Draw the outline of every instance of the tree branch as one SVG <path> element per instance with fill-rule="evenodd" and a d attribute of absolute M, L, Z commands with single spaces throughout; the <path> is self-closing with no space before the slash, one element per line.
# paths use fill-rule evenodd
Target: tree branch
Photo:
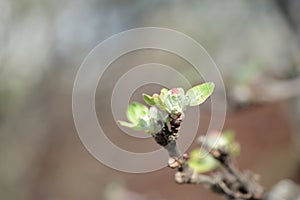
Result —
<path fill-rule="evenodd" d="M 182 154 L 179 149 L 176 142 L 179 136 L 180 125 L 182 121 L 182 117 L 181 113 L 176 115 L 169 115 L 169 126 L 166 122 L 159 133 L 153 135 L 155 141 L 166 149 L 170 157 L 168 161 L 168 166 L 173 169 L 177 169 L 174 178 L 178 184 L 202 184 L 209 188 L 213 191 L 222 195 L 231 200 L 261 200 L 263 196 L 263 189 L 257 182 L 257 177 L 252 173 L 242 173 L 233 165 L 230 153 L 224 149 L 214 149 L 210 151 L 205 142 L 202 142 L 203 147 L 217 160 L 219 161 L 223 169 L 209 175 L 205 174 L 200 174 L 188 165 L 188 154 Z"/>
<path fill-rule="evenodd" d="M 181 114 L 177 115 L 169 115 L 171 131 L 170 131 L 166 122 L 160 133 L 152 135 L 157 143 L 162 146 L 166 149 L 170 157 L 168 161 L 168 166 L 174 169 L 178 169 L 178 172 L 176 172 L 174 178 L 177 183 L 181 184 L 185 183 L 196 184 L 203 184 L 210 187 L 215 184 L 213 180 L 210 176 L 198 174 L 196 171 L 189 167 L 188 162 L 188 157 L 186 154 L 182 154 L 179 149 L 176 142 L 179 136 L 179 131 L 183 116 Z"/>
<path fill-rule="evenodd" d="M 259 177 L 251 172 L 249 171 L 242 174 L 237 167 L 233 164 L 231 156 L 229 152 L 224 148 L 218 148 L 210 150 L 211 149 L 207 144 L 203 142 L 205 139 L 200 139 L 203 148 L 211 154 L 215 159 L 219 161 L 224 170 L 222 177 L 223 177 L 223 182 L 220 187 L 223 187 L 227 194 L 232 199 L 238 199 L 242 198 L 243 199 L 258 200 L 262 199 L 264 194 L 262 186 L 257 182 Z M 228 187 L 224 187 L 223 183 Z M 231 192 L 227 191 L 228 188 Z"/>

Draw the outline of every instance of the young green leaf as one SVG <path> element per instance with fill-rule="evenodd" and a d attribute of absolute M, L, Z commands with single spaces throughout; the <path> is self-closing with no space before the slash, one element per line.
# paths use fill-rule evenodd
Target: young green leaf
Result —
<path fill-rule="evenodd" d="M 163 101 L 163 102 L 165 106 L 165 108 L 168 113 L 172 113 L 174 103 L 177 103 L 170 97 L 172 96 L 168 93 L 167 93 L 162 101 Z"/>
<path fill-rule="evenodd" d="M 135 126 L 136 125 L 128 122 L 127 122 L 119 120 L 118 119 L 118 123 L 123 126 L 126 127 L 130 128 L 134 128 Z"/>
<path fill-rule="evenodd" d="M 236 156 L 238 156 L 240 153 L 240 147 L 239 143 L 235 142 L 233 143 L 229 146 L 229 150 L 231 154 L 231 155 Z"/>
<path fill-rule="evenodd" d="M 185 95 L 184 94 L 184 90 L 181 88 L 174 88 L 170 90 L 163 89 L 161 92 L 160 97 L 160 98 L 162 102 L 165 107 L 165 110 L 170 114 L 181 113 L 185 110 L 187 105 L 185 101 L 186 101 Z"/>
<path fill-rule="evenodd" d="M 234 132 L 230 130 L 226 130 L 228 131 L 224 131 L 222 134 L 222 136 L 228 143 L 229 144 L 230 144 L 234 142 L 234 136 L 235 138 L 234 133 Z"/>
<path fill-rule="evenodd" d="M 134 124 L 138 124 L 139 120 L 139 119 L 144 117 L 148 114 L 149 110 L 145 105 L 136 102 L 132 102 L 128 107 L 127 112 L 127 116 L 128 120 Z"/>
<path fill-rule="evenodd" d="M 219 135 L 220 134 L 214 133 L 208 134 L 206 140 L 205 139 L 206 144 L 212 147 L 213 148 L 218 148 L 222 147 L 226 149 L 234 156 L 235 156 L 239 155 L 240 151 L 240 147 L 238 143 L 234 141 L 234 134 L 233 132 L 229 130 L 230 131 L 226 131 Z"/>
<path fill-rule="evenodd" d="M 163 121 L 162 112 L 158 111 L 156 107 L 151 107 L 150 110 L 145 106 L 142 104 L 136 102 L 132 102 L 128 107 L 127 112 L 127 117 L 129 121 L 129 122 L 122 121 L 118 121 L 121 125 L 130 128 L 134 130 L 142 130 L 146 132 L 151 134 L 155 134 L 159 132 L 162 128 Z"/>
<path fill-rule="evenodd" d="M 169 89 L 166 88 L 162 88 L 159 96 L 160 96 L 160 97 L 162 100 L 167 93 L 168 93 Z"/>
<path fill-rule="evenodd" d="M 152 97 L 154 101 L 156 106 L 157 106 L 162 110 L 166 110 L 165 106 L 161 99 L 161 98 L 158 94 L 154 94 Z"/>
<path fill-rule="evenodd" d="M 141 128 L 134 124 L 119 120 L 118 119 L 118 123 L 122 126 L 133 129 L 134 130 L 143 130 Z"/>
<path fill-rule="evenodd" d="M 143 94 L 143 98 L 146 103 L 151 106 L 155 106 L 156 104 L 153 98 L 152 96 L 151 98 L 151 96 L 144 93 Z"/>
<path fill-rule="evenodd" d="M 158 108 L 154 107 L 151 107 L 149 111 L 149 118 L 150 116 L 149 124 L 147 129 L 149 129 L 145 132 L 151 133 L 151 134 L 159 132 L 162 128 L 163 122 L 163 117 L 161 112 L 156 109 Z"/>
<path fill-rule="evenodd" d="M 219 165 L 218 161 L 214 159 L 211 155 L 207 153 L 208 154 L 204 157 L 200 157 L 201 150 L 199 149 L 194 149 L 190 154 L 190 158 L 188 162 L 189 166 L 195 170 L 199 173 L 203 173 L 211 171 L 217 168 Z"/>
<path fill-rule="evenodd" d="M 142 130 L 146 130 L 145 131 L 148 129 L 149 125 L 149 117 L 148 119 L 144 119 L 140 118 L 138 122 L 137 127 L 138 127 Z"/>
<path fill-rule="evenodd" d="M 186 94 L 187 98 L 189 98 L 189 105 L 192 106 L 196 106 L 203 103 L 212 93 L 214 89 L 215 86 L 214 83 L 210 82 L 208 82 L 196 86 L 188 90 Z"/>

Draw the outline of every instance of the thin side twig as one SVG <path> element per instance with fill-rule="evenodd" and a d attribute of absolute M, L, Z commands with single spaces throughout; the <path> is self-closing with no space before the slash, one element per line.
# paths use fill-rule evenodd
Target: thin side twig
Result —
<path fill-rule="evenodd" d="M 168 166 L 173 169 L 177 169 L 174 178 L 177 183 L 182 184 L 202 184 L 209 188 L 213 191 L 222 195 L 231 200 L 261 200 L 263 195 L 263 188 L 257 183 L 256 178 L 252 173 L 244 174 L 239 171 L 232 162 L 231 156 L 225 149 L 214 149 L 210 151 L 204 142 L 203 147 L 217 160 L 218 160 L 223 168 L 223 171 L 218 171 L 209 175 L 205 174 L 200 174 L 188 165 L 188 154 L 182 154 L 177 145 L 177 141 L 182 120 L 181 114 L 176 115 L 169 115 L 169 124 L 165 123 L 162 129 L 159 133 L 152 135 L 157 143 L 165 148 L 169 155 Z"/>

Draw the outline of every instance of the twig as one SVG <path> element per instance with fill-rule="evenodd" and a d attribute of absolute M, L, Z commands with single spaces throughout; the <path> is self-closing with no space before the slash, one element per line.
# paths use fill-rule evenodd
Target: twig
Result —
<path fill-rule="evenodd" d="M 224 187 L 223 183 L 220 185 L 227 194 L 232 199 L 238 199 L 242 198 L 243 199 L 258 200 L 262 199 L 264 194 L 262 186 L 257 182 L 257 176 L 250 172 L 246 173 L 241 173 L 238 169 L 233 163 L 230 153 L 224 148 L 218 148 L 210 150 L 210 146 L 203 142 L 205 140 L 200 139 L 203 148 L 211 154 L 214 158 L 220 162 L 221 166 L 225 169 L 223 182 L 225 183 L 227 187 Z M 230 189 L 230 192 L 226 189 Z"/>
<path fill-rule="evenodd" d="M 177 183 L 182 184 L 203 184 L 215 192 L 225 196 L 227 199 L 234 200 L 261 200 L 263 195 L 263 189 L 256 181 L 256 177 L 251 173 L 243 174 L 233 165 L 230 154 L 224 149 L 214 149 L 209 151 L 210 148 L 204 143 L 202 143 L 203 147 L 217 160 L 219 161 L 224 170 L 213 173 L 209 175 L 199 173 L 189 166 L 187 154 L 182 154 L 177 146 L 176 142 L 179 136 L 180 125 L 182 121 L 182 117 L 181 113 L 176 115 L 169 115 L 169 127 L 166 122 L 159 133 L 153 135 L 155 141 L 166 149 L 170 157 L 168 163 L 168 167 L 179 170 L 175 174 L 174 178 Z"/>
<path fill-rule="evenodd" d="M 170 131 L 166 122 L 160 133 L 152 135 L 157 143 L 162 146 L 166 149 L 170 157 L 168 163 L 169 168 L 178 169 L 178 173 L 177 171 L 174 178 L 177 183 L 181 184 L 185 183 L 198 184 L 202 184 L 206 185 L 210 187 L 215 184 L 213 179 L 210 176 L 198 174 L 195 170 L 189 167 L 188 162 L 188 157 L 186 154 L 182 154 L 179 149 L 176 142 L 179 136 L 178 132 L 179 132 L 181 121 L 182 123 L 182 114 L 177 115 L 169 115 L 171 131 Z"/>

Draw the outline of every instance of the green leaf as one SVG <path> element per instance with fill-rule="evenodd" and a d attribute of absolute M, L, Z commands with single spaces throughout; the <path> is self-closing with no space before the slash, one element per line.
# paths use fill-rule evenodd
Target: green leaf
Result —
<path fill-rule="evenodd" d="M 163 102 L 165 106 L 166 111 L 169 113 L 171 113 L 173 109 L 174 103 L 175 103 L 171 97 L 172 96 L 168 93 L 167 93 L 162 101 L 163 101 Z"/>
<path fill-rule="evenodd" d="M 230 144 L 235 141 L 234 140 L 235 135 L 234 137 L 234 132 L 230 130 L 228 130 L 222 133 L 222 137 L 226 140 L 228 144 Z"/>
<path fill-rule="evenodd" d="M 176 95 L 180 104 L 184 104 L 183 103 L 185 100 L 186 99 L 185 96 L 183 88 L 177 88 L 178 92 Z"/>
<path fill-rule="evenodd" d="M 151 108 L 150 106 L 149 115 L 150 119 L 158 120 L 162 121 L 163 119 L 162 113 L 161 112 L 157 110 L 157 108 L 152 106 Z"/>
<path fill-rule="evenodd" d="M 142 119 L 140 118 L 138 122 L 137 127 L 138 127 L 142 130 L 147 130 L 148 126 L 148 124 L 149 118 L 148 120 Z"/>
<path fill-rule="evenodd" d="M 146 128 L 142 128 L 141 126 L 134 124 L 123 121 L 120 121 L 119 119 L 118 123 L 122 126 L 133 129 L 133 130 L 140 131 L 144 130 Z"/>
<path fill-rule="evenodd" d="M 231 155 L 235 156 L 239 155 L 240 151 L 240 145 L 236 142 L 234 140 L 234 132 L 229 130 L 228 130 L 219 135 L 217 134 L 211 134 L 207 136 L 206 140 L 207 144 L 213 148 L 218 148 L 223 147 L 227 149 L 231 154 Z"/>
<path fill-rule="evenodd" d="M 151 98 L 151 96 L 144 93 L 143 94 L 143 98 L 146 103 L 151 106 L 155 106 L 155 102 L 153 98 L 152 96 Z"/>
<path fill-rule="evenodd" d="M 128 120 L 134 124 L 138 124 L 139 123 L 139 119 L 144 117 L 148 115 L 149 109 L 144 105 L 136 102 L 132 102 L 128 107 L 127 112 L 127 116 Z"/>
<path fill-rule="evenodd" d="M 162 110 L 166 110 L 165 106 L 160 97 L 158 94 L 154 94 L 152 97 L 154 101 L 156 106 L 157 106 Z"/>
<path fill-rule="evenodd" d="M 217 168 L 219 165 L 218 161 L 214 159 L 211 155 L 207 153 L 205 156 L 205 157 L 200 158 L 201 149 L 194 149 L 190 154 L 190 158 L 188 162 L 189 166 L 195 170 L 199 173 L 203 173 L 211 171 Z"/>
<path fill-rule="evenodd" d="M 214 89 L 215 86 L 214 83 L 210 82 L 208 82 L 196 86 L 188 90 L 186 94 L 187 98 L 189 98 L 190 102 L 189 105 L 192 106 L 196 106 L 203 103 L 212 93 Z"/>
<path fill-rule="evenodd" d="M 239 143 L 233 142 L 235 143 L 233 143 L 229 146 L 229 150 L 231 154 L 231 155 L 236 156 L 238 156 L 240 153 L 240 147 Z"/>
<path fill-rule="evenodd" d="M 215 132 L 208 134 L 206 140 L 207 144 L 213 148 L 225 147 L 229 147 L 234 141 L 234 133 L 231 131 L 226 131 L 220 134 L 219 132 Z"/>
<path fill-rule="evenodd" d="M 151 107 L 150 110 L 145 106 L 141 104 L 134 102 L 128 106 L 128 120 L 131 122 L 119 121 L 118 121 L 120 125 L 133 129 L 133 130 L 144 131 L 147 133 L 154 134 L 158 133 L 162 128 L 163 121 L 163 117 L 161 112 L 156 109 L 158 108 L 154 107 Z"/>
<path fill-rule="evenodd" d="M 160 93 L 160 97 L 162 100 L 167 93 L 168 93 L 169 89 L 165 88 L 162 88 Z"/>
<path fill-rule="evenodd" d="M 130 128 L 134 128 L 136 125 L 134 124 L 119 120 L 118 119 L 118 123 L 123 126 L 126 127 Z"/>
<path fill-rule="evenodd" d="M 163 118 L 162 114 L 157 108 L 152 106 L 149 111 L 149 118 L 147 130 L 145 130 L 146 132 L 151 134 L 155 134 L 161 131 L 161 130 L 163 126 Z"/>
<path fill-rule="evenodd" d="M 170 114 L 170 113 L 174 114 L 177 113 L 181 113 L 186 109 L 186 105 L 187 105 L 185 102 L 186 98 L 184 94 L 184 90 L 181 88 L 173 88 L 173 89 L 166 91 L 168 90 L 164 89 L 161 91 L 160 98 L 164 106 L 166 111 Z"/>

